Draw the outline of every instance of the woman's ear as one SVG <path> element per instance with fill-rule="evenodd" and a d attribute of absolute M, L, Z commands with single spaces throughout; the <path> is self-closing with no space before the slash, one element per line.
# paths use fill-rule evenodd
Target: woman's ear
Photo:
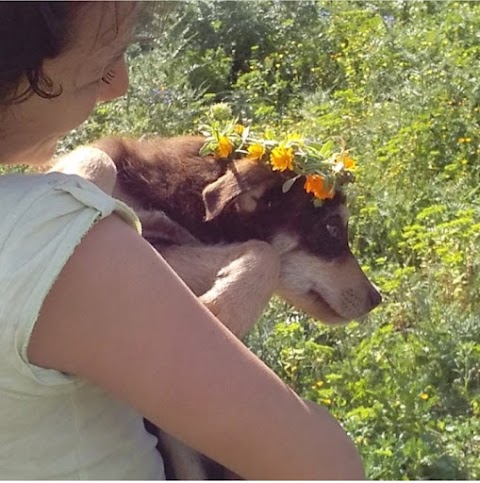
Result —
<path fill-rule="evenodd" d="M 129 81 L 128 68 L 126 63 L 125 56 L 122 56 L 102 78 L 98 98 L 99 103 L 113 100 L 126 94 L 129 86 Z"/>

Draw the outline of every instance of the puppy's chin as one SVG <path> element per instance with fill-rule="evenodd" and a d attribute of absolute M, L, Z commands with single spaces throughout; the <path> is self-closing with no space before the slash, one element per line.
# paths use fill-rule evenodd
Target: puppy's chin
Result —
<path fill-rule="evenodd" d="M 311 290 L 303 296 L 306 300 L 305 307 L 298 306 L 308 314 L 323 323 L 331 325 L 346 325 L 351 319 L 342 316 L 332 308 L 319 292 Z"/>
<path fill-rule="evenodd" d="M 294 293 L 280 290 L 277 293 L 280 297 L 292 305 L 320 322 L 330 325 L 346 325 L 351 319 L 343 317 L 334 310 L 318 292 L 313 290 L 303 293 Z"/>

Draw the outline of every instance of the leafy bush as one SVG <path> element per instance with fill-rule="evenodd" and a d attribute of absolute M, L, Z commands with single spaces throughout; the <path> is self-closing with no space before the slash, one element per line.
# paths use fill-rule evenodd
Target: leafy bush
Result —
<path fill-rule="evenodd" d="M 250 119 L 259 129 L 294 130 L 310 138 L 343 137 L 358 162 L 357 181 L 349 191 L 351 244 L 367 274 L 380 286 L 385 302 L 366 320 L 338 328 L 321 326 L 278 301 L 273 302 L 247 341 L 251 348 L 301 395 L 329 407 L 354 438 L 363 455 L 369 479 L 480 479 L 480 450 L 480 224 L 480 88 L 478 83 L 480 4 L 475 2 L 437 1 L 398 2 L 366 1 L 315 1 L 285 2 L 273 0 L 260 2 L 172 2 L 143 19 L 140 41 L 130 49 L 132 86 L 126 98 L 99 107 L 92 119 L 63 142 L 63 150 L 108 133 L 140 135 L 195 132 L 199 119 L 214 102 L 227 99 L 240 119 Z"/>

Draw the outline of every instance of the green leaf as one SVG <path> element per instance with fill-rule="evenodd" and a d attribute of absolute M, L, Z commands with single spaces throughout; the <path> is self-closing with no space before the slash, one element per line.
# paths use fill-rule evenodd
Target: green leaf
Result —
<path fill-rule="evenodd" d="M 299 175 L 292 178 L 283 183 L 285 184 L 282 185 L 282 191 L 283 193 L 287 193 L 291 188 L 295 182 L 300 176 L 301 175 Z"/>
<path fill-rule="evenodd" d="M 326 158 L 326 157 L 330 156 L 333 149 L 334 145 L 335 144 L 333 140 L 330 140 L 325 143 L 324 144 L 320 150 L 320 155 Z"/>

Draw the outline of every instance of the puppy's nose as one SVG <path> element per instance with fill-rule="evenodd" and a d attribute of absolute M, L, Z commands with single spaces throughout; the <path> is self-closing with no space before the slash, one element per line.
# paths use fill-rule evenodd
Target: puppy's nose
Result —
<path fill-rule="evenodd" d="M 368 297 L 368 298 L 370 305 L 370 310 L 371 310 L 379 305 L 382 301 L 382 297 L 378 290 L 376 290 L 373 286 L 369 292 Z"/>

